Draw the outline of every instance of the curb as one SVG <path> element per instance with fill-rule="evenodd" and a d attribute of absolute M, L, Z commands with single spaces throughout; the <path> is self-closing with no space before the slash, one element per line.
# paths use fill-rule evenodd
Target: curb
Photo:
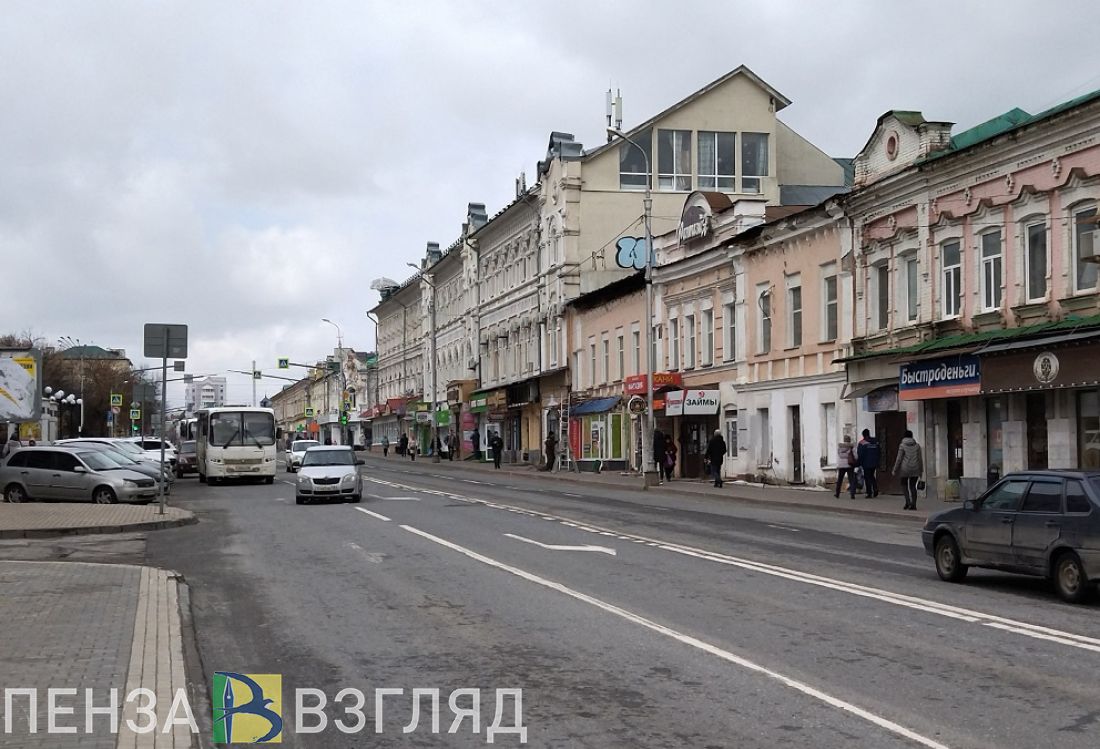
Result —
<path fill-rule="evenodd" d="M 924 524 L 928 516 L 928 512 L 918 512 L 912 515 L 903 515 L 872 509 L 860 509 L 856 507 L 830 506 L 796 503 L 730 494 L 712 494 L 681 489 L 664 484 L 658 491 L 676 496 L 737 502 L 794 511 L 813 512 L 823 512 L 851 516 L 894 520 L 905 524 L 914 523 Z M 633 488 L 615 484 L 586 480 L 575 472 L 559 473 L 538 471 L 532 466 L 517 468 L 503 468 L 499 471 L 488 471 L 484 469 L 466 465 L 466 461 L 462 461 L 458 466 L 472 468 L 476 471 L 502 475 L 520 475 L 542 480 L 564 480 L 576 484 L 602 487 L 612 490 L 627 490 Z"/>
<path fill-rule="evenodd" d="M 111 534 L 140 531 L 160 530 L 194 524 L 198 522 L 197 516 L 192 515 L 188 517 L 159 521 L 148 521 L 124 525 L 82 526 L 36 529 L 12 529 L 0 530 L 0 539 L 35 539 L 74 535 Z"/>

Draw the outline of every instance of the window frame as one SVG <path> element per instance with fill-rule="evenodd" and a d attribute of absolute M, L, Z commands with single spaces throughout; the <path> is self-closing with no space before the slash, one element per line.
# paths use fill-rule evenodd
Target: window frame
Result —
<path fill-rule="evenodd" d="M 707 189 L 728 192 L 736 192 L 737 166 L 737 133 L 733 131 L 709 131 L 703 130 L 696 133 L 697 189 Z M 729 136 L 731 153 L 729 155 L 733 173 L 725 174 L 720 171 L 720 136 Z M 704 142 L 709 142 L 712 149 L 713 158 L 704 171 L 704 157 L 702 150 Z"/>
<path fill-rule="evenodd" d="M 920 274 L 919 259 L 916 253 L 911 253 L 901 256 L 904 269 L 902 281 L 905 285 L 905 297 L 906 303 L 904 313 L 904 322 L 909 323 L 917 322 L 919 316 Z"/>
<path fill-rule="evenodd" d="M 802 346 L 803 340 L 803 300 L 801 280 L 787 287 L 787 338 L 788 348 L 798 348 Z"/>
<path fill-rule="evenodd" d="M 1097 253 L 1097 235 L 1099 227 L 1096 223 L 1091 224 L 1091 229 L 1086 231 L 1081 228 L 1089 224 L 1080 224 L 1080 217 L 1091 212 L 1093 216 L 1100 216 L 1100 203 L 1093 201 L 1085 201 L 1072 207 L 1070 214 L 1072 218 L 1070 224 L 1071 239 L 1070 243 L 1071 251 L 1071 263 L 1073 275 L 1073 294 L 1095 293 L 1100 291 L 1100 265 L 1081 261 L 1081 234 L 1090 234 L 1094 257 Z M 1091 286 L 1081 286 L 1081 280 L 1082 270 L 1087 270 L 1091 267 L 1095 280 Z"/>
<path fill-rule="evenodd" d="M 874 280 L 875 302 L 874 319 L 879 332 L 889 331 L 891 327 L 891 272 L 889 260 L 872 265 L 875 275 Z"/>
<path fill-rule="evenodd" d="M 678 371 L 680 368 L 680 328 L 678 318 L 673 317 L 669 319 L 668 323 L 669 329 L 669 367 L 670 371 Z"/>
<path fill-rule="evenodd" d="M 736 302 L 731 301 L 723 305 L 723 327 L 724 341 L 723 339 L 724 353 L 723 360 L 727 362 L 735 361 L 737 359 Z"/>
<path fill-rule="evenodd" d="M 757 306 L 757 353 L 762 355 L 771 353 L 772 335 L 772 320 L 774 316 L 774 311 L 772 303 L 772 296 L 770 286 L 762 289 L 758 289 L 756 298 Z M 766 310 L 764 305 L 765 301 L 767 305 Z"/>
<path fill-rule="evenodd" d="M 639 145 L 635 146 L 632 142 L 623 141 L 619 147 L 619 190 L 641 192 L 648 187 L 652 188 L 653 173 L 653 132 L 651 128 L 631 136 L 631 140 Z M 637 154 L 640 145 L 645 155 L 638 167 L 644 170 L 648 165 L 649 173 L 642 171 L 624 171 L 623 167 L 624 157 L 629 154 Z M 644 179 L 639 183 L 624 182 L 624 177 L 643 177 Z"/>
<path fill-rule="evenodd" d="M 770 133 L 749 131 L 745 131 L 738 134 L 739 147 L 738 151 L 741 159 L 740 168 L 741 193 L 752 194 L 759 194 L 763 192 L 763 180 L 770 175 Z M 763 160 L 763 174 L 749 173 L 746 162 L 747 151 L 746 136 L 760 136 L 764 139 Z"/>
<path fill-rule="evenodd" d="M 1025 493 L 1019 505 L 1017 512 L 1038 515 L 1061 515 L 1064 511 L 1065 482 L 1062 478 L 1054 479 L 1050 479 L 1044 478 L 1032 480 Z M 1029 509 L 1027 506 L 1033 490 L 1038 486 L 1044 486 L 1047 485 L 1057 485 L 1058 491 L 1057 508 L 1053 510 L 1045 509 Z"/>
<path fill-rule="evenodd" d="M 695 314 L 686 314 L 684 318 L 685 324 L 683 327 L 684 341 L 684 353 L 685 369 L 695 369 L 697 362 L 697 343 Z"/>
<path fill-rule="evenodd" d="M 940 269 L 941 315 L 943 319 L 956 319 L 961 317 L 963 305 L 963 241 L 956 237 L 942 240 L 939 245 L 940 251 Z M 947 254 L 947 247 L 955 244 L 958 254 L 957 261 L 949 265 L 946 258 Z M 952 279 L 952 287 L 949 295 L 948 282 L 949 278 Z M 954 303 L 954 311 L 949 311 L 949 301 Z"/>
<path fill-rule="evenodd" d="M 615 381 L 622 381 L 625 376 L 625 368 L 626 364 L 625 355 L 625 334 L 620 331 L 617 335 L 617 362 L 618 366 Z"/>
<path fill-rule="evenodd" d="M 657 129 L 657 190 L 667 192 L 690 192 L 692 189 L 693 171 L 692 157 L 693 131 L 680 129 L 663 129 Z M 671 149 L 671 171 L 662 170 L 662 155 L 665 144 L 664 137 L 667 133 L 669 140 L 668 145 Z M 682 157 L 686 157 L 686 165 L 680 161 Z M 683 142 L 686 138 L 686 148 Z"/>
<path fill-rule="evenodd" d="M 979 289 L 980 311 L 985 312 L 994 312 L 1002 309 L 1004 302 L 1004 251 L 1003 232 L 999 226 L 979 234 Z M 997 237 L 996 253 L 987 254 L 987 239 L 991 237 Z M 996 283 L 993 284 L 989 274 L 996 274 Z"/>
<path fill-rule="evenodd" d="M 1050 246 L 1048 221 L 1045 217 L 1030 217 L 1022 222 L 1022 235 L 1024 271 L 1024 299 L 1026 303 L 1035 303 L 1047 300 L 1050 290 L 1048 280 L 1048 276 L 1050 272 Z M 1042 238 L 1043 272 L 1041 277 L 1042 295 L 1033 295 L 1032 291 L 1033 281 L 1033 255 L 1032 232 L 1033 228 L 1040 228 L 1040 234 Z"/>
<path fill-rule="evenodd" d="M 833 268 L 831 274 L 823 276 L 822 281 L 822 342 L 833 342 L 837 340 L 839 335 L 839 277 Z M 833 298 L 830 301 L 830 284 Z"/>
<path fill-rule="evenodd" d="M 702 312 L 702 328 L 701 330 L 703 342 L 700 359 L 701 366 L 711 366 L 714 361 L 715 340 L 714 331 L 714 314 L 713 309 L 704 309 Z"/>

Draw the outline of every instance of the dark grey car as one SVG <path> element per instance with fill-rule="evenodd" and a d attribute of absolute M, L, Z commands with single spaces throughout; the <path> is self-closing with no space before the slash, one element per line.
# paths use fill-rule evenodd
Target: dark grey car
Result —
<path fill-rule="evenodd" d="M 951 582 L 961 582 L 971 565 L 1050 578 L 1062 599 L 1079 603 L 1091 593 L 1092 583 L 1100 580 L 1100 471 L 1051 470 L 1008 474 L 976 500 L 968 500 L 960 507 L 939 512 L 930 516 L 922 532 L 922 540 L 928 554 L 933 556 L 940 579 Z"/>

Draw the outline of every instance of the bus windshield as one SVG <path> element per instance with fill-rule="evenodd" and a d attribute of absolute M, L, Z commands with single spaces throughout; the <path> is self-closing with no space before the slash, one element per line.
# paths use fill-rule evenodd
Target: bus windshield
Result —
<path fill-rule="evenodd" d="M 273 445 L 275 441 L 275 430 L 273 416 L 268 413 L 240 412 L 217 412 L 210 415 L 210 426 L 211 432 L 210 445 L 216 447 L 245 446 L 256 446 L 261 447 Z"/>

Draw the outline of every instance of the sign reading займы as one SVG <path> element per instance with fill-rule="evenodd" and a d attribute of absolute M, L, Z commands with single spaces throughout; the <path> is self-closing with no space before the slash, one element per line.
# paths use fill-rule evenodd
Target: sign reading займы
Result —
<path fill-rule="evenodd" d="M 981 389 L 980 359 L 972 355 L 959 355 L 957 356 L 925 360 L 902 365 L 899 377 L 899 395 L 901 400 L 920 400 L 980 395 Z"/>

